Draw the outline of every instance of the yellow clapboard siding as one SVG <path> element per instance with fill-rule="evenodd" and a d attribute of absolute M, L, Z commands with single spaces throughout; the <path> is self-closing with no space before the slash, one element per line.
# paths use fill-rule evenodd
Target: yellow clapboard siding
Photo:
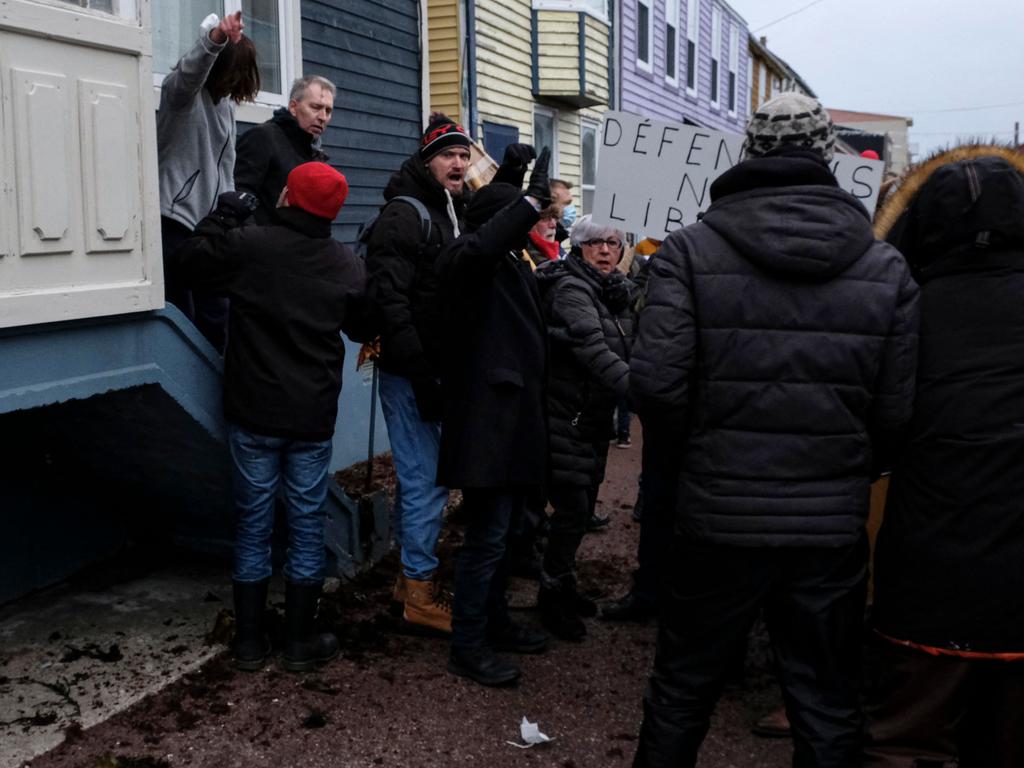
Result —
<path fill-rule="evenodd" d="M 531 6 L 529 0 L 494 0 L 477 6 L 477 108 L 481 121 L 494 122 L 519 127 L 522 140 L 530 140 L 523 135 L 532 134 L 532 108 Z"/>
<path fill-rule="evenodd" d="M 433 110 L 443 111 L 455 120 L 462 121 L 461 87 L 461 40 L 459 18 L 459 0 L 428 0 L 427 6 L 429 70 L 428 77 L 430 91 L 428 100 Z"/>

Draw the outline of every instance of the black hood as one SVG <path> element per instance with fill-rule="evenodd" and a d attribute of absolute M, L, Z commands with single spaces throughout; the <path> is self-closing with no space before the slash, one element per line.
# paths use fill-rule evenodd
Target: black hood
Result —
<path fill-rule="evenodd" d="M 712 204 L 701 220 L 751 262 L 768 271 L 823 281 L 839 275 L 864 254 L 874 241 L 867 210 L 854 197 L 838 188 L 835 179 L 820 156 L 812 152 L 791 151 L 781 154 L 749 159 L 737 165 L 718 178 L 711 186 Z"/>
<path fill-rule="evenodd" d="M 273 112 L 272 121 L 281 128 L 291 143 L 297 147 L 304 154 L 311 146 L 316 152 L 320 151 L 322 137 L 318 137 L 302 129 L 295 118 L 286 107 L 279 107 Z"/>
<path fill-rule="evenodd" d="M 398 196 L 410 196 L 418 199 L 428 206 L 443 210 L 447 207 L 447 198 L 443 185 L 435 179 L 417 153 L 405 160 L 399 170 L 392 175 L 384 191 L 385 200 L 390 200 Z M 469 197 L 467 189 L 464 184 L 462 195 L 452 197 L 457 216 L 461 213 Z"/>

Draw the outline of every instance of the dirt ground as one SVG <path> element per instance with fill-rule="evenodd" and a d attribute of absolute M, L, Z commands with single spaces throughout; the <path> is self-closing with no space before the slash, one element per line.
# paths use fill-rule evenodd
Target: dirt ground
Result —
<path fill-rule="evenodd" d="M 324 598 L 321 617 L 340 635 L 343 656 L 315 673 L 291 675 L 270 664 L 260 673 L 236 672 L 226 653 L 105 722 L 88 729 L 68 728 L 64 743 L 27 764 L 37 768 L 123 768 L 319 766 L 345 767 L 524 766 L 570 768 L 631 765 L 641 716 L 641 697 L 654 653 L 655 627 L 587 620 L 589 636 L 581 645 L 554 641 L 545 655 L 519 657 L 525 675 L 516 689 L 487 689 L 445 672 L 446 642 L 401 634 L 387 608 L 397 561 L 392 556 L 366 575 Z M 700 768 L 782 768 L 791 764 L 789 740 L 763 740 L 750 735 L 750 724 L 780 701 L 767 667 L 763 638 L 754 637 L 743 680 L 732 684 L 720 703 L 701 755 Z M 641 448 L 637 440 L 631 450 L 612 450 L 598 511 L 613 517 L 606 531 L 587 535 L 580 553 L 580 579 L 583 590 L 605 599 L 623 593 L 634 565 L 638 527 L 631 518 Z M 510 595 L 518 620 L 534 622 L 535 584 L 516 579 Z M 554 740 L 531 749 L 519 749 L 506 742 L 519 740 L 519 725 L 524 715 Z M 459 535 L 454 527 L 446 535 L 445 551 L 450 552 Z"/>

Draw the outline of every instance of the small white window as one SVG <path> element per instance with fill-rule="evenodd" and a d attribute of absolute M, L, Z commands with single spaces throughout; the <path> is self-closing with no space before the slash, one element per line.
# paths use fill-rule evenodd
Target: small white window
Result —
<path fill-rule="evenodd" d="M 678 45 L 679 10 L 679 0 L 666 0 L 665 11 L 666 15 L 665 22 L 665 79 L 671 85 L 675 87 L 678 83 L 678 62 L 679 58 Z"/>
<path fill-rule="evenodd" d="M 63 2 L 82 8 L 86 8 L 114 15 L 124 19 L 134 20 L 138 20 L 138 10 L 136 0 L 63 0 Z"/>
<path fill-rule="evenodd" d="M 729 47 L 728 97 L 728 111 L 731 116 L 737 116 L 737 109 L 739 58 L 739 32 L 738 28 L 734 23 L 730 23 Z"/>
<path fill-rule="evenodd" d="M 653 24 L 652 0 L 636 0 L 636 62 L 638 68 L 648 72 L 652 72 Z"/>
<path fill-rule="evenodd" d="M 699 50 L 700 6 L 700 0 L 687 0 L 687 15 L 686 36 L 687 40 L 686 51 L 686 83 L 687 91 L 692 95 L 696 95 L 697 89 Z"/>
<path fill-rule="evenodd" d="M 533 145 L 539 155 L 544 147 L 550 147 L 551 157 L 549 168 L 549 175 L 556 178 L 558 174 L 558 158 L 557 111 L 548 108 L 534 105 L 534 122 Z"/>
<path fill-rule="evenodd" d="M 598 145 L 597 141 L 598 123 L 584 119 L 581 123 L 581 172 L 582 208 L 581 215 L 592 213 L 596 186 L 597 154 Z"/>
<path fill-rule="evenodd" d="M 711 106 L 715 108 L 720 107 L 720 70 L 722 35 L 721 23 L 722 19 L 721 9 L 715 6 L 712 10 L 711 37 L 711 69 L 710 98 Z"/>
<path fill-rule="evenodd" d="M 536 10 L 547 10 L 581 12 L 608 23 L 607 4 L 606 0 L 532 0 L 532 8 Z"/>
<path fill-rule="evenodd" d="M 298 25 L 294 23 L 296 0 L 152 0 L 153 40 L 154 52 L 153 67 L 155 84 L 158 85 L 182 55 L 193 45 L 199 34 L 199 25 L 208 14 L 214 13 L 220 16 L 241 10 L 246 35 L 254 42 L 258 53 L 262 86 L 257 102 L 269 105 L 286 104 L 291 82 L 301 74 L 296 53 L 301 47 Z"/>

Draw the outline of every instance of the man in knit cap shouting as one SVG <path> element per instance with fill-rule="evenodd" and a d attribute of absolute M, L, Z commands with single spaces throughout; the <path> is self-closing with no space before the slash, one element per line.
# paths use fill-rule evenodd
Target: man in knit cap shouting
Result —
<path fill-rule="evenodd" d="M 442 406 L 439 359 L 444 341 L 439 328 L 440 312 L 434 263 L 442 247 L 459 235 L 465 195 L 465 175 L 469 167 L 470 139 L 465 129 L 441 113 L 434 113 L 422 136 L 418 151 L 405 161 L 385 188 L 386 203 L 373 227 L 367 249 L 368 293 L 382 324 L 379 366 L 381 405 L 387 425 L 398 482 L 394 520 L 396 540 L 400 546 L 401 566 L 393 597 L 403 604 L 403 618 L 411 626 L 447 635 L 451 632 L 451 602 L 435 580 L 438 562 L 435 552 L 449 490 L 436 484 Z M 415 200 L 426 210 L 417 210 Z"/>
<path fill-rule="evenodd" d="M 674 554 L 653 672 L 644 696 L 644 719 L 634 766 L 693 766 L 726 674 L 744 648 L 748 631 L 759 611 L 764 609 L 793 732 L 796 768 L 852 768 L 860 765 L 859 654 L 866 589 L 868 545 L 865 530 L 872 470 L 872 444 L 902 430 L 910 419 L 917 355 L 917 288 L 900 253 L 873 237 L 868 213 L 858 201 L 839 188 L 829 169 L 835 134 L 829 115 L 816 100 L 788 92 L 768 102 L 750 118 L 741 162 L 718 178 L 711 188 L 712 204 L 700 222 L 670 234 L 653 261 L 631 364 L 631 392 L 639 412 L 670 435 L 660 443 L 677 446 Z"/>

